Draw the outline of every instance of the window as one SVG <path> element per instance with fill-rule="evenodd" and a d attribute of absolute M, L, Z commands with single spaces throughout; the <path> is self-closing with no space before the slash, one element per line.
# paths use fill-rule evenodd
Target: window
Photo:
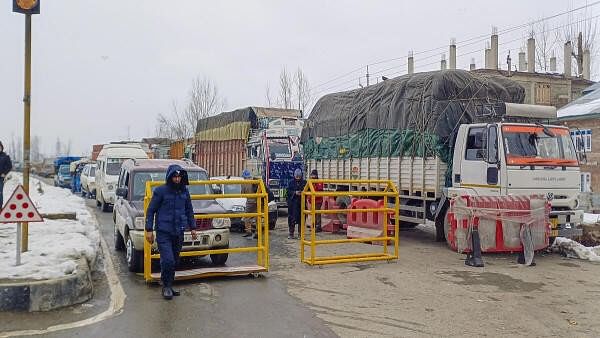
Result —
<path fill-rule="evenodd" d="M 468 134 L 467 141 L 465 157 L 466 160 L 476 160 L 481 161 L 485 158 L 483 157 L 485 147 L 484 136 L 486 129 L 482 127 L 475 127 L 470 129 Z"/>
<path fill-rule="evenodd" d="M 580 176 L 581 182 L 581 192 L 591 192 L 591 174 L 587 172 L 581 172 Z"/>
<path fill-rule="evenodd" d="M 546 84 L 542 83 L 536 85 L 535 98 L 536 103 L 539 104 L 547 104 L 547 105 L 551 104 L 550 89 L 550 84 Z"/>
<path fill-rule="evenodd" d="M 575 148 L 578 153 L 587 152 L 592 152 L 592 133 L 591 129 L 571 129 L 570 132 L 571 137 L 575 146 Z"/>

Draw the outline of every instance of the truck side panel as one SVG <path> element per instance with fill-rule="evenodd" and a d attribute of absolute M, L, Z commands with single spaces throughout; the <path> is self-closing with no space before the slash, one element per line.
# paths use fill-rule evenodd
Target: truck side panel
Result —
<path fill-rule="evenodd" d="M 447 165 L 438 158 L 426 158 L 396 157 L 386 158 L 357 158 L 343 159 L 307 160 L 307 170 L 318 169 L 321 178 L 340 179 L 385 180 L 390 179 L 396 185 L 402 196 L 421 196 L 426 193 L 427 197 L 436 199 L 441 196 L 445 181 Z"/>
<path fill-rule="evenodd" d="M 197 144 L 197 164 L 207 170 L 211 176 L 239 176 L 245 167 L 246 159 L 246 144 L 244 140 L 224 140 L 222 141 L 199 141 Z"/>

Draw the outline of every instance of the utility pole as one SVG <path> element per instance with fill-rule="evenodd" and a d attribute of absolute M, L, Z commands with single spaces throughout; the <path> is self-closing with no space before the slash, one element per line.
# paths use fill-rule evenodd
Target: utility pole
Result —
<path fill-rule="evenodd" d="M 370 83 L 369 82 L 369 78 L 370 76 L 369 71 L 369 67 L 367 64 L 366 69 L 366 79 L 367 85 L 368 87 Z"/>
<path fill-rule="evenodd" d="M 25 14 L 25 54 L 24 85 L 24 95 L 23 99 L 24 105 L 24 130 L 23 153 L 23 187 L 26 193 L 29 194 L 30 155 L 30 124 L 31 102 L 31 21 L 32 14 L 40 14 L 40 0 L 13 0 L 13 12 Z M 28 251 L 28 223 L 23 221 L 22 226 L 21 251 L 24 252 Z"/>

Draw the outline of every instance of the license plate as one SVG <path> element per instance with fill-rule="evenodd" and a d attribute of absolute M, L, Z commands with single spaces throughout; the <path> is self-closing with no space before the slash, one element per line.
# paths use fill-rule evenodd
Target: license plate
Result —
<path fill-rule="evenodd" d="M 206 244 L 208 244 L 209 236 L 197 236 L 196 240 L 193 240 L 191 234 L 185 234 L 184 237 L 184 241 L 187 242 L 191 242 L 193 246 L 195 243 L 199 244 L 201 243 L 205 245 Z"/>

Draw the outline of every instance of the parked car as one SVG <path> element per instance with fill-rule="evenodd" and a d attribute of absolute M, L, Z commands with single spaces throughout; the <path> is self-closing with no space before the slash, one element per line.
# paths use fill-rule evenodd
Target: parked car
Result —
<path fill-rule="evenodd" d="M 97 193 L 96 194 L 96 203 L 104 212 L 108 212 L 110 205 L 113 205 L 116 199 L 115 190 L 119 176 L 121 165 L 126 159 L 147 159 L 148 157 L 146 153 L 139 144 L 120 143 L 116 144 L 110 144 L 104 145 L 97 158 L 97 167 L 95 180 Z"/>
<path fill-rule="evenodd" d="M 129 270 L 135 272 L 141 270 L 142 266 L 145 221 L 144 214 L 144 201 L 146 182 L 151 181 L 164 182 L 168 165 L 177 164 L 186 170 L 190 181 L 207 180 L 208 176 L 205 170 L 189 161 L 177 160 L 147 159 L 145 160 L 126 160 L 122 165 L 118 179 L 116 192 L 118 197 L 113 209 L 114 231 L 114 241 L 115 249 L 120 250 L 126 249 L 126 259 Z M 183 251 L 225 248 L 229 247 L 230 220 L 226 218 L 216 218 L 212 219 L 196 219 L 197 240 L 192 240 L 190 232 L 186 232 L 184 236 Z M 226 212 L 221 205 L 214 200 L 193 200 L 192 203 L 195 214 L 222 214 Z M 211 188 L 206 185 L 190 185 L 188 189 L 192 195 L 212 194 Z M 223 265 L 227 260 L 229 254 L 214 254 L 209 256 L 214 265 Z"/>
<path fill-rule="evenodd" d="M 71 183 L 70 166 L 69 164 L 64 164 L 60 165 L 56 174 L 54 177 L 54 186 L 65 188 L 70 188 Z"/>
<path fill-rule="evenodd" d="M 83 197 L 94 198 L 96 194 L 95 175 L 96 168 L 96 164 L 86 164 L 82 171 L 80 179 L 81 183 L 81 193 Z"/>
<path fill-rule="evenodd" d="M 212 188 L 215 194 L 222 194 L 225 196 L 229 194 L 241 194 L 241 184 L 227 184 L 225 181 L 230 180 L 244 180 L 240 177 L 222 176 L 218 176 L 216 177 L 211 177 L 210 180 L 215 180 L 224 181 L 222 184 L 213 184 Z M 229 213 L 245 213 L 246 198 L 236 198 L 228 197 L 226 198 L 220 198 L 216 201 Z M 269 204 L 268 202 L 269 214 L 269 229 L 273 230 L 276 224 L 278 215 L 278 205 L 272 192 L 267 188 Z M 231 217 L 232 231 L 237 231 L 244 232 L 244 223 L 241 217 Z"/>

